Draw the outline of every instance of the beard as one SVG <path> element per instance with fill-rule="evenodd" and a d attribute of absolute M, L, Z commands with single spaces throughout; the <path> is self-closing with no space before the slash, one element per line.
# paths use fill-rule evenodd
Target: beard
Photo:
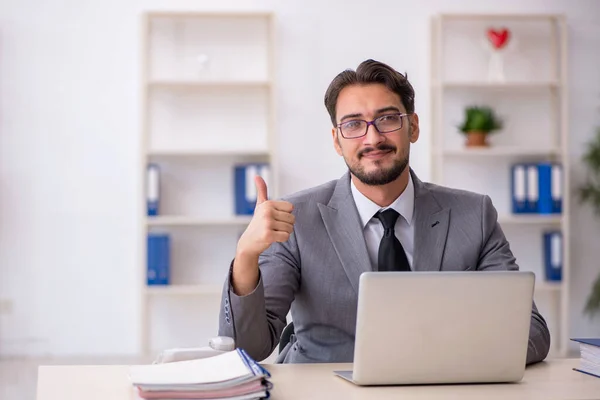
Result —
<path fill-rule="evenodd" d="M 385 185 L 394 181 L 402 174 L 409 164 L 409 151 L 404 155 L 393 160 L 393 165 L 387 168 L 381 168 L 375 171 L 370 172 L 366 172 L 363 166 L 358 162 L 351 165 L 345 157 L 344 158 L 345 162 L 351 173 L 359 179 L 364 185 L 375 186 Z M 378 146 L 362 149 L 357 155 L 359 161 L 366 154 L 373 151 L 396 151 L 396 147 L 388 144 L 382 144 Z M 376 161 L 375 164 L 380 164 L 382 161 Z"/>

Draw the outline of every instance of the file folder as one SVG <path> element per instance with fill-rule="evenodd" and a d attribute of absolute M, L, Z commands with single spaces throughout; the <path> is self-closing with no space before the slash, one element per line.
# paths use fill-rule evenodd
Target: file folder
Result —
<path fill-rule="evenodd" d="M 147 168 L 146 196 L 147 208 L 147 216 L 155 216 L 159 214 L 159 197 L 160 193 L 159 186 L 159 173 L 160 171 L 158 165 L 154 164 L 149 164 Z"/>
<path fill-rule="evenodd" d="M 526 200 L 527 206 L 526 207 L 528 213 L 537 213 L 539 204 L 539 173 L 538 166 L 534 164 L 528 164 L 527 167 L 527 202 Z"/>
<path fill-rule="evenodd" d="M 552 168 L 551 176 L 551 180 L 552 188 L 551 186 L 552 209 L 552 213 L 562 213 L 563 194 L 564 190 L 564 185 L 563 170 L 562 165 L 558 164 L 554 164 Z"/>
<path fill-rule="evenodd" d="M 527 212 L 527 210 L 526 171 L 525 165 L 521 164 L 516 164 L 512 166 L 511 182 L 512 190 L 511 188 L 512 200 L 512 209 L 513 213 L 523 213 Z"/>
<path fill-rule="evenodd" d="M 263 178 L 269 187 L 269 164 L 245 164 L 235 166 L 234 179 L 235 213 L 238 215 L 252 215 L 256 206 L 257 194 L 254 178 L 259 175 Z"/>
<path fill-rule="evenodd" d="M 562 166 L 554 163 L 541 163 L 538 165 L 539 185 L 539 199 L 538 212 L 542 214 L 550 214 L 561 213 L 562 209 Z"/>
<path fill-rule="evenodd" d="M 170 237 L 168 234 L 156 233 L 149 233 L 147 239 L 147 285 L 168 285 L 170 282 Z"/>
<path fill-rule="evenodd" d="M 561 281 L 562 279 L 563 258 L 562 237 L 562 231 L 548 231 L 543 233 L 544 253 L 545 277 L 547 281 Z"/>

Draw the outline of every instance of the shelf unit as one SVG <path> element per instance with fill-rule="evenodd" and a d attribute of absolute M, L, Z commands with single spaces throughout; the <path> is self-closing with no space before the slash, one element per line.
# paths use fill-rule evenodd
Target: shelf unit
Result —
<path fill-rule="evenodd" d="M 536 274 L 535 300 L 540 310 L 549 323 L 552 339 L 551 355 L 567 356 L 569 343 L 569 270 L 570 266 L 569 243 L 569 162 L 567 112 L 567 52 L 566 21 L 563 15 L 491 14 L 442 14 L 432 18 L 431 91 L 432 128 L 431 161 L 432 181 L 444 185 L 486 194 L 490 196 L 499 214 L 499 222 L 508 239 L 521 270 L 530 270 Z M 563 169 L 563 209 L 561 215 L 511 214 L 510 164 L 517 162 L 533 162 L 537 161 L 561 162 Z M 504 119 L 504 129 L 490 136 L 490 148 L 467 148 L 457 127 L 462 121 L 465 107 L 474 104 L 491 106 Z M 562 280 L 558 282 L 546 281 L 544 277 L 542 232 L 546 229 L 561 229 L 563 236 L 563 259 Z M 497 29 L 507 27 L 511 34 L 504 58 L 504 80 L 491 80 L 487 73 L 490 54 L 486 47 L 486 29 L 491 28 Z"/>
<path fill-rule="evenodd" d="M 236 215 L 234 208 L 234 165 L 258 162 L 270 165 L 268 188 L 270 197 L 278 197 L 278 177 L 275 135 L 274 16 L 269 12 L 228 13 L 224 12 L 167 12 L 146 12 L 142 17 L 142 89 L 141 178 L 140 199 L 142 203 L 139 280 L 141 288 L 140 354 L 149 355 L 170 347 L 205 346 L 209 337 L 217 335 L 220 295 L 238 238 L 251 220 L 251 215 Z M 168 233 L 171 240 L 170 285 L 147 285 L 147 237 L 150 232 Z M 150 162 L 160 167 L 160 197 L 159 216 L 147 216 L 146 199 L 146 170 Z"/>

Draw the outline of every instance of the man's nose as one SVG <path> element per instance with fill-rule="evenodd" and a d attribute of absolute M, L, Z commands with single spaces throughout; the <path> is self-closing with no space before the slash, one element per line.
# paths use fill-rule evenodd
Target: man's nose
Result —
<path fill-rule="evenodd" d="M 384 138 L 382 134 L 380 134 L 374 124 L 370 124 L 367 128 L 367 132 L 365 137 L 365 141 L 370 144 L 375 144 L 379 143 L 384 140 Z"/>

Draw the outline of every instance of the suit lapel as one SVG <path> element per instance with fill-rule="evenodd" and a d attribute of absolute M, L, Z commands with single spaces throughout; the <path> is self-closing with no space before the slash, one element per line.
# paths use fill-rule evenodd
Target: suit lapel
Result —
<path fill-rule="evenodd" d="M 326 230 L 344 269 L 354 289 L 358 292 L 359 281 L 360 275 L 364 272 L 372 270 L 370 261 L 367 250 L 362 227 L 357 209 L 351 193 L 350 184 L 350 175 L 348 173 L 338 181 L 332 197 L 327 205 L 323 204 L 318 205 Z"/>
<path fill-rule="evenodd" d="M 413 181 L 415 188 L 415 220 L 413 269 L 416 271 L 440 271 L 442 264 L 442 260 L 447 238 L 450 213 L 450 209 L 441 207 L 430 190 L 421 182 L 411 170 Z"/>

